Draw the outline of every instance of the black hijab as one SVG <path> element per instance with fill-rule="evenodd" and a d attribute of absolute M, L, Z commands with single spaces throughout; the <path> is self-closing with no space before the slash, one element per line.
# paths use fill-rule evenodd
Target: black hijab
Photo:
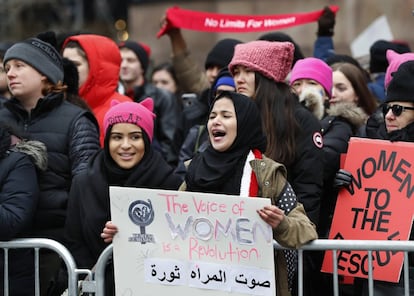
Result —
<path fill-rule="evenodd" d="M 233 100 L 237 121 L 237 134 L 233 143 L 228 150 L 221 152 L 216 150 L 210 145 L 204 152 L 197 154 L 191 162 L 185 179 L 188 191 L 232 194 L 237 195 L 240 193 L 240 186 L 243 169 L 249 150 L 257 149 L 263 153 L 266 147 L 266 139 L 262 127 L 262 122 L 260 112 L 255 104 L 249 97 L 233 92 L 226 91 L 219 94 L 211 104 L 210 113 L 216 101 L 225 98 Z"/>

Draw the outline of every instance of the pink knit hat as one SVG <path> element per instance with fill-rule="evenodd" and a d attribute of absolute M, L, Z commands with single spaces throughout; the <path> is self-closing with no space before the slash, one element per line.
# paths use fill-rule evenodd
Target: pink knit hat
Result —
<path fill-rule="evenodd" d="M 113 125 L 119 123 L 129 123 L 134 124 L 138 126 L 145 131 L 145 132 L 152 143 L 154 122 L 155 114 L 152 112 L 154 104 L 152 98 L 145 98 L 142 102 L 138 103 L 134 102 L 120 102 L 116 100 L 112 100 L 111 107 L 107 112 L 104 117 L 104 129 L 106 134 L 108 128 Z"/>
<path fill-rule="evenodd" d="M 234 75 L 234 70 L 236 66 L 241 65 L 258 72 L 271 79 L 277 82 L 284 82 L 291 68 L 293 60 L 294 45 L 290 42 L 283 42 L 258 40 L 236 45 L 235 48 L 233 57 L 229 65 L 230 72 Z"/>
<path fill-rule="evenodd" d="M 400 54 L 394 51 L 395 50 L 388 49 L 386 52 L 386 56 L 389 64 L 386 70 L 384 83 L 385 89 L 387 89 L 389 84 L 391 81 L 392 77 L 392 73 L 394 73 L 398 69 L 401 64 L 405 62 L 410 60 L 414 60 L 414 53 L 406 53 Z"/>
<path fill-rule="evenodd" d="M 330 98 L 331 96 L 333 80 L 332 76 L 332 69 L 322 60 L 317 58 L 309 57 L 297 61 L 292 70 L 290 76 L 290 85 L 292 85 L 296 80 L 301 79 L 310 79 L 314 80 L 320 84 L 324 88 L 326 93 Z"/>

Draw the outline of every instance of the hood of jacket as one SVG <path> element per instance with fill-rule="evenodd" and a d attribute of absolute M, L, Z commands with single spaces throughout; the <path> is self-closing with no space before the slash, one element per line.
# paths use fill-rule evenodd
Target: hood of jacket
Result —
<path fill-rule="evenodd" d="M 299 97 L 299 102 L 303 105 L 319 120 L 321 120 L 325 114 L 325 110 L 324 99 L 320 91 L 317 89 L 313 87 L 306 87 L 301 93 L 298 97 Z"/>
<path fill-rule="evenodd" d="M 121 61 L 121 56 L 117 45 L 114 41 L 107 37 L 93 34 L 82 34 L 69 37 L 65 40 L 65 44 L 71 41 L 78 42 L 84 51 L 86 55 L 89 65 L 89 70 L 88 77 L 79 90 L 79 95 L 86 100 L 89 106 L 93 109 L 101 105 L 107 100 L 109 100 L 116 90 L 118 86 Z"/>
<path fill-rule="evenodd" d="M 29 156 L 36 167 L 40 170 L 45 171 L 47 168 L 48 161 L 47 154 L 47 149 L 44 143 L 43 143 L 39 141 L 29 140 L 31 141 L 22 141 L 18 143 L 14 146 L 12 150 L 20 152 L 25 154 Z"/>
<path fill-rule="evenodd" d="M 346 120 L 353 126 L 356 128 L 363 126 L 367 122 L 368 116 L 361 107 L 358 107 L 355 103 L 349 102 L 339 102 L 330 106 L 326 111 L 328 115 L 333 116 L 340 117 Z"/>

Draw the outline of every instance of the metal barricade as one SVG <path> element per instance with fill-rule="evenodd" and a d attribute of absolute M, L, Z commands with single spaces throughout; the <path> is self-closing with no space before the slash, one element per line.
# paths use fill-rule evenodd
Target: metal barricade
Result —
<path fill-rule="evenodd" d="M 40 249 L 48 249 L 57 253 L 62 258 L 68 272 L 68 285 L 67 296 L 78 296 L 78 276 L 81 274 L 87 274 L 91 275 L 91 270 L 77 269 L 75 262 L 71 254 L 64 245 L 58 242 L 50 239 L 36 238 L 23 238 L 9 241 L 0 241 L 0 248 L 4 250 L 4 295 L 9 295 L 8 274 L 8 253 L 10 249 L 34 249 L 35 283 L 35 290 L 33 295 L 40 295 L 39 266 L 39 255 Z"/>
<path fill-rule="evenodd" d="M 404 262 L 408 263 L 408 252 L 414 252 L 414 241 L 394 241 L 372 240 L 338 240 L 318 239 L 307 244 L 298 249 L 298 296 L 303 296 L 303 251 L 324 251 L 331 250 L 333 257 L 333 295 L 339 296 L 338 268 L 336 251 L 367 251 L 368 255 L 368 280 L 369 296 L 373 296 L 372 255 L 372 251 L 399 251 L 404 252 Z M 113 245 L 109 245 L 101 254 L 96 264 L 92 283 L 87 284 L 88 287 L 87 292 L 94 292 L 96 296 L 100 296 L 104 295 L 104 288 L 105 270 L 108 260 L 112 257 Z M 409 265 L 404 263 L 403 273 L 404 281 L 405 296 L 409 296 Z M 275 242 L 274 242 L 274 249 L 286 249 Z"/>
<path fill-rule="evenodd" d="M 335 296 L 339 296 L 338 266 L 337 261 L 337 251 L 367 251 L 368 255 L 368 286 L 369 296 L 373 296 L 373 282 L 372 269 L 373 265 L 372 258 L 372 251 L 400 251 L 404 252 L 404 267 L 403 271 L 405 296 L 409 296 L 409 277 L 408 252 L 414 252 L 414 241 L 395 241 L 373 240 L 339 240 L 319 239 L 302 246 L 298 251 L 298 296 L 303 296 L 303 251 L 323 251 L 330 250 L 332 251 L 333 273 L 333 290 Z M 277 243 L 274 241 L 274 249 L 285 249 Z"/>

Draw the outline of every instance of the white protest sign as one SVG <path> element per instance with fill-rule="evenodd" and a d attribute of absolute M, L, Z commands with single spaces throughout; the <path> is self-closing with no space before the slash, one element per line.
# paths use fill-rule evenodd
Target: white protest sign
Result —
<path fill-rule="evenodd" d="M 359 35 L 353 41 L 350 46 L 353 57 L 362 57 L 370 54 L 369 50 L 371 46 L 375 41 L 380 40 L 385 40 L 389 41 L 393 39 L 393 35 L 390 28 L 389 24 L 385 15 L 379 17 L 375 20 Z"/>
<path fill-rule="evenodd" d="M 116 294 L 133 296 L 174 295 L 192 296 L 215 295 L 257 295 L 272 296 L 276 295 L 273 247 L 273 236 L 271 227 L 260 218 L 256 210 L 270 204 L 270 200 L 265 198 L 245 198 L 234 196 L 187 192 L 118 187 L 110 187 L 111 211 L 112 222 L 120 229 L 113 242 Z"/>

